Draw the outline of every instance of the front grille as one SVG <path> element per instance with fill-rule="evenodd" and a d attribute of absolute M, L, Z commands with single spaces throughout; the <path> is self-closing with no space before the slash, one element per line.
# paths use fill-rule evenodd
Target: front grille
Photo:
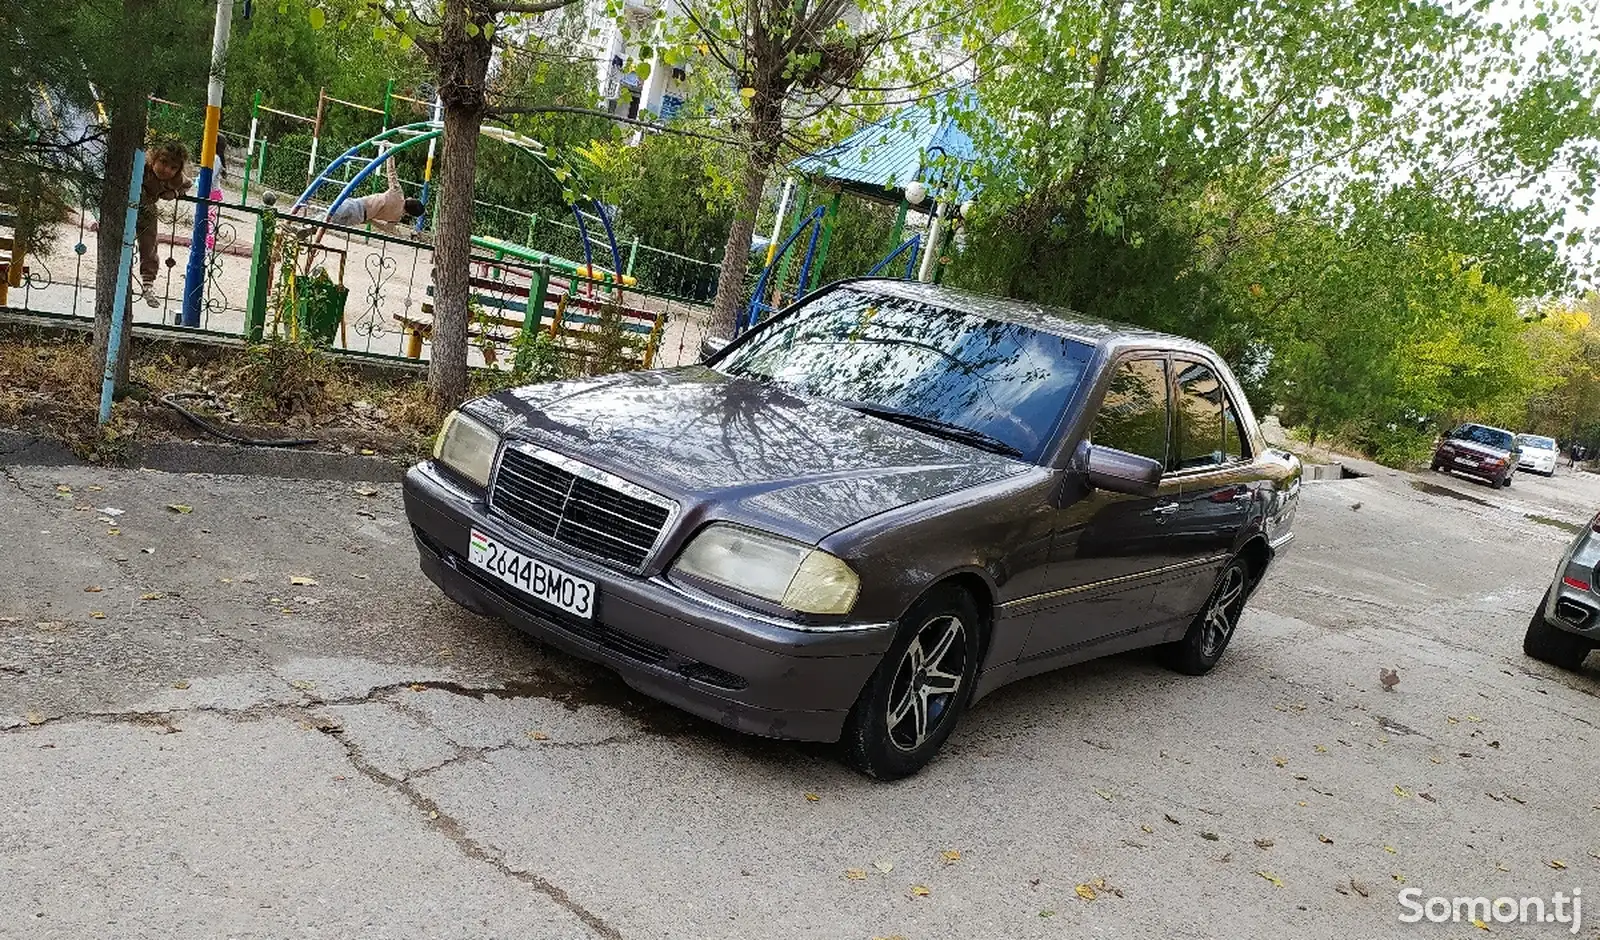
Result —
<path fill-rule="evenodd" d="M 529 452 L 512 445 L 503 452 L 491 499 L 492 509 L 552 539 L 588 555 L 636 569 L 642 568 L 672 513 L 674 503 L 617 478 L 546 451 Z"/>

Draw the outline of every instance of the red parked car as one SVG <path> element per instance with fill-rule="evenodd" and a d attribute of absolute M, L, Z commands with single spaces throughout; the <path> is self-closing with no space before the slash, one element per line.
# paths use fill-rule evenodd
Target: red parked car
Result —
<path fill-rule="evenodd" d="M 1432 470 L 1462 474 L 1478 478 L 1497 488 L 1510 485 L 1519 461 L 1521 452 L 1512 433 L 1502 429 L 1469 423 L 1454 429 L 1437 447 L 1431 463 Z"/>

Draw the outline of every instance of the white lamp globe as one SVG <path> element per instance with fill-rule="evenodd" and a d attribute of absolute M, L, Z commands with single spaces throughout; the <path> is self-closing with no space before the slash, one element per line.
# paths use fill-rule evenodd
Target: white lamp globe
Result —
<path fill-rule="evenodd" d="M 919 205 L 926 199 L 927 193 L 927 189 L 926 185 L 919 181 L 913 181 L 905 186 L 905 198 L 908 203 L 913 206 Z"/>
<path fill-rule="evenodd" d="M 969 199 L 961 204 L 959 211 L 962 218 L 964 219 L 969 218 L 974 206 L 974 202 Z"/>

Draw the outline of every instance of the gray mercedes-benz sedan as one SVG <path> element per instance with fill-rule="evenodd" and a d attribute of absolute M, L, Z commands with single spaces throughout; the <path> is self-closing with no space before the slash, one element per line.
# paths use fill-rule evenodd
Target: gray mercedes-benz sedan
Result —
<path fill-rule="evenodd" d="M 1600 646 L 1600 516 L 1600 515 L 1599 513 L 1575 537 L 1558 563 L 1550 586 L 1532 616 L 1524 638 L 1524 651 L 1529 656 L 1567 670 L 1577 671 L 1591 652 Z"/>
<path fill-rule="evenodd" d="M 1290 538 L 1302 474 L 1297 458 L 1267 447 L 1235 376 L 1205 345 L 1055 310 L 907 282 L 857 279 L 820 290 L 710 355 L 704 364 L 516 388 L 471 401 L 448 417 L 432 458 L 409 470 L 403 489 L 424 572 L 458 603 L 617 670 L 634 688 L 736 729 L 775 737 L 842 742 L 850 764 L 881 779 L 910 775 L 932 758 L 969 704 L 1011 681 L 1113 652 L 1156 645 L 1176 670 L 1202 675 L 1222 657 L 1249 596 Z"/>

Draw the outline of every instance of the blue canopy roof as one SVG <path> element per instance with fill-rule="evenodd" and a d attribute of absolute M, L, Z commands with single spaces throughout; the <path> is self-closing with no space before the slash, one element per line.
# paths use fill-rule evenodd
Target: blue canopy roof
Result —
<path fill-rule="evenodd" d="M 937 160 L 939 151 L 952 160 L 971 161 L 977 156 L 971 137 L 957 125 L 953 117 L 938 118 L 931 105 L 918 105 L 906 108 L 863 128 L 837 144 L 796 160 L 790 164 L 791 171 L 837 182 L 852 190 L 873 198 L 899 200 L 906 184 L 918 178 L 926 164 Z M 964 202 L 975 190 L 968 174 L 963 174 L 958 186 L 957 199 Z"/>

